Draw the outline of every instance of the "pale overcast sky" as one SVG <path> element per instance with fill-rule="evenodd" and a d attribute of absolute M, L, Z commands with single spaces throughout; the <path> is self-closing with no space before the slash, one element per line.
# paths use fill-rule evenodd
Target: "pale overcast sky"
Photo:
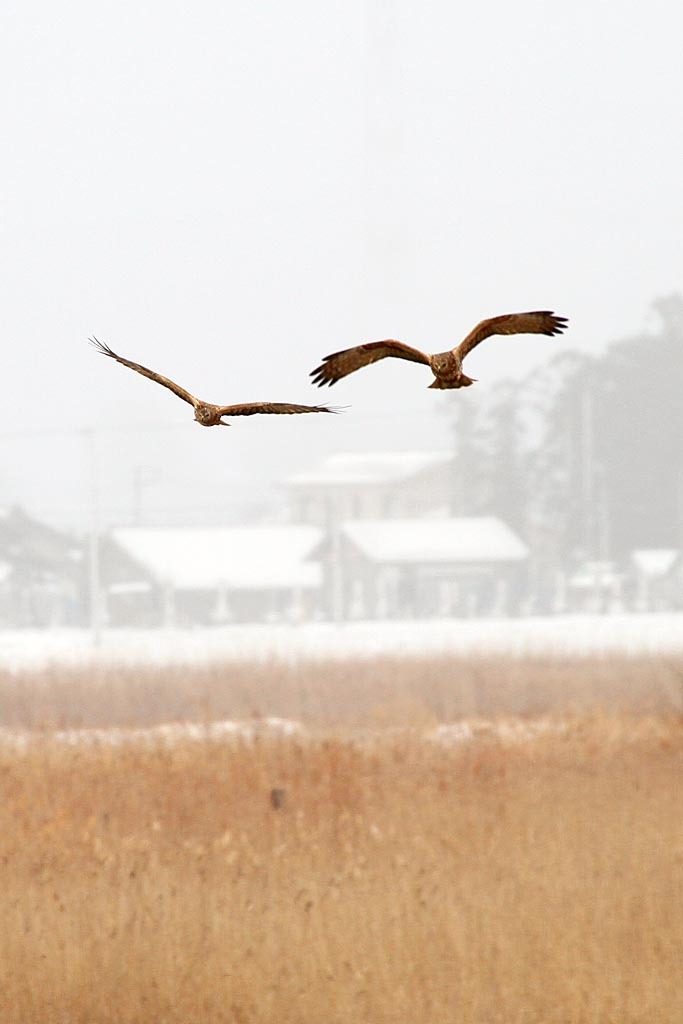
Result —
<path fill-rule="evenodd" d="M 683 14 L 672 2 L 486 2 L 475 5 L 378 0 L 263 2 L 6 2 L 0 12 L 0 77 L 3 156 L 0 166 L 0 310 L 5 357 L 4 398 L 0 412 L 0 504 L 18 502 L 54 523 L 84 526 L 88 515 L 87 466 L 80 428 L 96 426 L 102 522 L 159 521 L 212 521 L 260 502 L 270 482 L 309 465 L 325 452 L 350 448 L 444 448 L 448 426 L 436 408 L 460 395 L 431 393 L 426 369 L 390 361 L 319 393 L 307 375 L 326 352 L 390 335 L 435 351 L 457 342 L 481 317 L 528 308 L 552 308 L 572 321 L 565 339 L 492 339 L 466 364 L 483 396 L 505 375 L 528 373 L 564 345 L 593 351 L 644 326 L 652 299 L 683 287 L 683 147 L 681 124 Z M 173 395 L 88 349 L 89 333 L 212 401 L 330 401 L 352 407 L 342 416 L 235 420 L 231 430 L 203 430 Z"/>

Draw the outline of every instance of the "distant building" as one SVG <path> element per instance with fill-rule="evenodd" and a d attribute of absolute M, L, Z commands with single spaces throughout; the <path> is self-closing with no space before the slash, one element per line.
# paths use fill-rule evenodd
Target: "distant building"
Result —
<path fill-rule="evenodd" d="M 20 627 L 80 624 L 84 616 L 85 559 L 83 545 L 78 539 L 35 520 L 18 507 L 0 509 L 0 625 Z"/>
<path fill-rule="evenodd" d="M 624 593 L 624 576 L 616 563 L 610 561 L 588 560 L 578 565 L 566 582 L 565 608 L 557 608 L 563 610 L 590 613 L 597 613 L 618 611 L 623 609 Z"/>
<path fill-rule="evenodd" d="M 115 625 L 152 619 L 169 624 L 185 625 L 310 619 L 321 616 L 321 569 L 308 558 L 322 538 L 322 530 L 309 526 L 271 526 L 266 525 L 207 528 L 123 528 L 112 531 L 111 540 L 127 558 L 132 570 L 129 578 L 110 582 L 106 588 L 106 609 L 108 621 Z"/>
<path fill-rule="evenodd" d="M 438 519 L 383 519 L 348 521 L 328 533 L 312 556 L 322 562 L 325 605 L 328 616 L 335 619 L 389 618 L 418 618 L 506 614 L 518 609 L 525 593 L 528 549 L 509 527 L 496 517 L 462 517 Z"/>
<path fill-rule="evenodd" d="M 632 592 L 632 603 L 637 611 L 657 611 L 683 608 L 683 554 L 676 549 L 668 548 L 635 549 L 631 554 L 628 575 Z"/>
<path fill-rule="evenodd" d="M 289 521 L 316 524 L 326 532 L 313 557 L 321 560 L 323 604 L 327 616 L 334 619 L 451 616 L 502 613 L 519 608 L 526 587 L 526 545 L 501 521 L 493 517 L 450 517 L 458 464 L 451 451 L 414 452 L 349 452 L 329 456 L 313 469 L 286 479 Z"/>
<path fill-rule="evenodd" d="M 312 470 L 290 476 L 284 483 L 287 493 L 289 521 L 294 523 L 313 524 L 326 528 L 333 522 L 361 519 L 413 518 L 438 514 L 449 515 L 454 467 L 453 453 L 442 451 L 429 452 L 409 452 L 341 453 L 327 457 L 321 464 Z"/>

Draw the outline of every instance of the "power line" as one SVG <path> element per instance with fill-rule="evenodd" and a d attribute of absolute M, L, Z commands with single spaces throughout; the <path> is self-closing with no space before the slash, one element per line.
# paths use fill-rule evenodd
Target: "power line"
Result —
<path fill-rule="evenodd" d="M 85 432 L 92 432 L 98 435 L 105 434 L 112 434 L 163 433 L 182 429 L 186 429 L 187 424 L 131 423 L 133 424 L 101 424 L 86 426 L 54 429 L 46 426 L 44 429 L 0 432 L 0 441 L 7 440 L 42 439 L 46 437 L 82 437 Z"/>

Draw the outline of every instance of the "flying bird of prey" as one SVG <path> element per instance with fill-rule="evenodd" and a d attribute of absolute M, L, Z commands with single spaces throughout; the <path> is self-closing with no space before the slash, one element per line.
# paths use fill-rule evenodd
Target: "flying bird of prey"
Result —
<path fill-rule="evenodd" d="M 197 422 L 207 427 L 217 425 L 229 426 L 222 417 L 229 416 L 249 416 L 259 414 L 292 414 L 325 412 L 332 413 L 339 411 L 325 406 L 315 406 L 280 403 L 259 402 L 221 406 L 201 401 L 179 385 L 167 378 L 139 364 L 117 355 L 110 347 L 93 336 L 89 340 L 99 352 L 112 358 L 123 365 L 128 367 L 171 390 L 174 394 L 194 407 L 194 417 Z"/>
<path fill-rule="evenodd" d="M 436 389 L 451 389 L 471 386 L 474 380 L 463 373 L 462 366 L 463 360 L 481 341 L 493 335 L 534 334 L 554 335 L 562 333 L 568 323 L 567 318 L 557 316 L 548 310 L 507 314 L 481 321 L 461 343 L 452 350 L 436 354 L 428 354 L 392 339 L 363 344 L 328 355 L 310 375 L 319 387 L 326 385 L 332 386 L 336 381 L 365 366 L 387 357 L 394 357 L 424 364 L 430 367 L 435 378 L 429 387 Z"/>

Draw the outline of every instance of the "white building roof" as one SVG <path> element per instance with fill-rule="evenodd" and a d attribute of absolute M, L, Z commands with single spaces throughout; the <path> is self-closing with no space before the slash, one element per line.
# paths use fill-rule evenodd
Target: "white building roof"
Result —
<path fill-rule="evenodd" d="M 343 534 L 372 561 L 390 563 L 427 563 L 520 561 L 528 556 L 528 548 L 505 523 L 495 517 L 459 517 L 442 519 L 391 519 L 346 521 L 342 527 Z"/>
<path fill-rule="evenodd" d="M 290 476 L 285 482 L 290 485 L 343 485 L 369 483 L 377 484 L 394 482 L 409 478 L 426 469 L 435 466 L 444 466 L 454 458 L 451 451 L 413 451 L 411 452 L 377 452 L 373 453 L 357 452 L 339 453 L 328 457 L 315 469 Z"/>
<path fill-rule="evenodd" d="M 632 560 L 637 570 L 644 576 L 654 578 L 665 576 L 672 568 L 679 554 L 677 549 L 637 549 L 632 552 Z"/>
<path fill-rule="evenodd" d="M 168 583 L 178 589 L 257 589 L 314 588 L 320 585 L 320 565 L 304 561 L 322 539 L 322 531 L 315 526 L 244 526 L 217 528 L 120 528 L 112 532 L 114 540 L 131 556 L 161 582 Z"/>

